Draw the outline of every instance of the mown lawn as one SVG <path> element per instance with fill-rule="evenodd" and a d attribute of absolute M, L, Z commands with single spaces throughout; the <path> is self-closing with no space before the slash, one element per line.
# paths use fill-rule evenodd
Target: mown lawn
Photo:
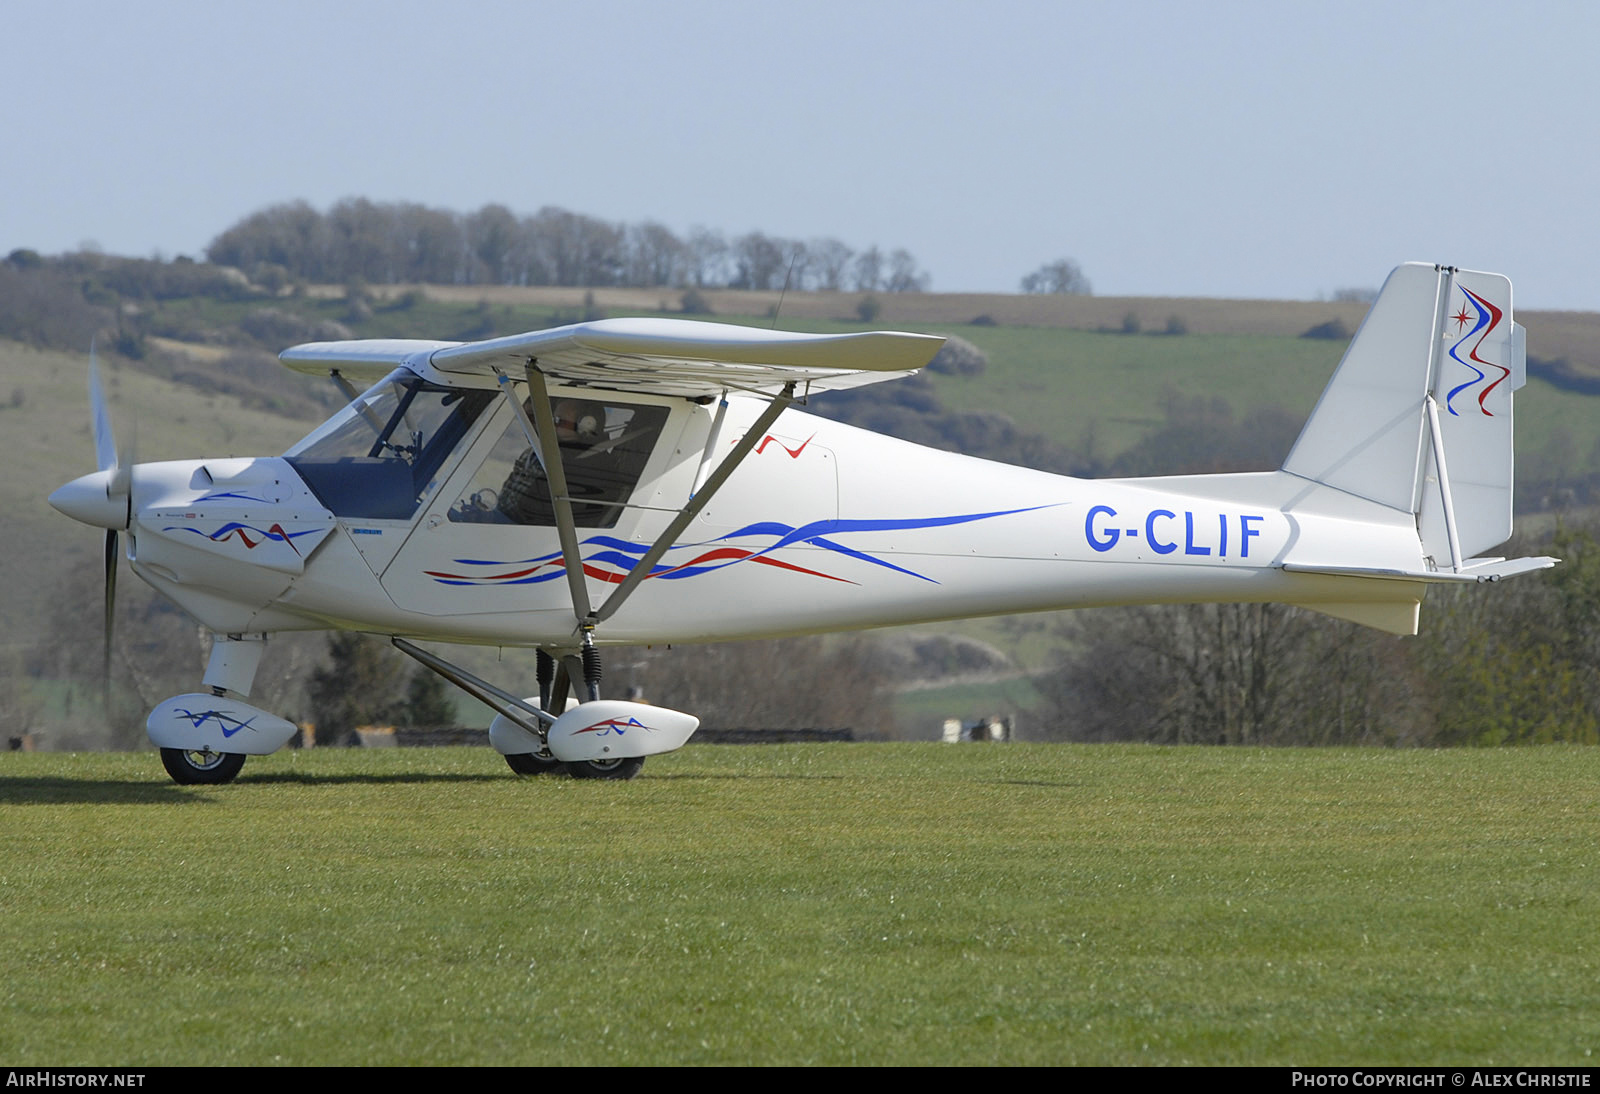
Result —
<path fill-rule="evenodd" d="M 491 752 L 467 749 L 302 752 L 252 759 L 233 786 L 183 789 L 167 783 L 153 754 L 7 754 L 0 762 L 0 1058 L 13 1065 L 295 1064 L 876 1063 L 1588 1064 L 1600 1034 L 1600 936 L 1596 936 L 1599 751 L 1571 748 L 1430 752 L 1251 750 L 1106 746 L 865 744 L 695 748 L 649 761 L 640 780 L 621 784 L 514 778 Z"/>

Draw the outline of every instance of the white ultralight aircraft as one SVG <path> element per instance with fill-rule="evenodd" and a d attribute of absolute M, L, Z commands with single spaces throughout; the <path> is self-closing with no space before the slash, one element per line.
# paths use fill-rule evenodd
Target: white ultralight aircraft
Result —
<path fill-rule="evenodd" d="M 132 463 L 115 448 L 95 368 L 90 382 L 99 470 L 61 487 L 49 500 L 63 514 L 107 530 L 108 633 L 120 530 L 132 570 L 214 634 L 202 690 L 161 702 L 146 727 L 178 783 L 226 783 L 250 756 L 282 748 L 297 727 L 246 702 L 269 633 L 336 627 L 376 633 L 498 711 L 489 739 L 517 773 L 564 769 L 579 777 L 630 778 L 648 755 L 682 747 L 699 723 L 687 713 L 600 697 L 601 646 L 738 639 L 1027 611 L 1141 603 L 1277 601 L 1400 634 L 1414 634 L 1427 584 L 1487 581 L 1552 565 L 1553 558 L 1475 558 L 1511 535 L 1513 392 L 1524 383 L 1524 342 L 1504 276 L 1410 263 L 1392 273 L 1279 472 L 1085 481 L 928 449 L 791 409 L 805 394 L 907 376 L 931 360 L 943 340 L 909 333 L 806 335 L 660 318 L 607 320 L 470 343 L 378 339 L 304 344 L 280 354 L 292 370 L 330 376 L 351 402 L 281 457 Z M 540 696 L 524 700 L 413 644 L 415 639 L 536 648 Z"/>

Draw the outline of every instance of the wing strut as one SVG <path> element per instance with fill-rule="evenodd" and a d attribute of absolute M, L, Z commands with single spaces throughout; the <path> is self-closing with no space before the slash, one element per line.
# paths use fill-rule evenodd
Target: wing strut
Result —
<path fill-rule="evenodd" d="M 555 723 L 555 716 L 443 659 L 395 635 L 391 640 L 395 647 L 526 730 L 544 739 L 547 727 Z"/>
<path fill-rule="evenodd" d="M 535 358 L 527 361 L 526 371 L 537 429 L 537 447 L 547 477 L 570 594 L 579 628 L 585 631 L 592 629 L 595 619 L 590 603 L 557 433 L 544 374 L 537 368 Z"/>
<path fill-rule="evenodd" d="M 544 456 L 538 439 L 537 432 L 521 400 L 517 398 L 510 379 L 504 372 L 497 368 L 494 371 L 501 390 L 512 407 L 515 415 L 533 454 L 540 467 L 541 471 L 545 471 Z"/>
<path fill-rule="evenodd" d="M 795 382 L 790 381 L 749 428 L 731 453 L 717 467 L 629 573 L 592 616 L 591 626 L 607 619 L 616 612 L 627 598 L 717 492 L 721 486 L 758 443 L 775 420 L 794 400 Z"/>
<path fill-rule="evenodd" d="M 590 633 L 601 622 L 611 617 L 621 606 L 758 443 L 778 416 L 793 402 L 796 382 L 788 381 L 728 455 L 709 476 L 705 476 L 709 447 L 697 479 L 704 477 L 682 509 L 597 610 L 591 606 L 580 553 L 578 537 L 545 376 L 531 357 L 525 366 L 534 418 L 531 429 L 520 403 L 515 407 L 547 477 L 574 614 L 586 648 L 593 642 Z M 508 379 L 500 373 L 501 387 L 514 402 Z M 713 434 L 719 431 L 725 400 L 713 425 Z"/>

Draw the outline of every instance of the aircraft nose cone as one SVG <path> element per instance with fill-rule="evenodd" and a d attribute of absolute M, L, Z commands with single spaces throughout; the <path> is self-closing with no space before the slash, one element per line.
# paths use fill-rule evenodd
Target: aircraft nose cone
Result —
<path fill-rule="evenodd" d="M 112 470 L 103 470 L 84 475 L 64 485 L 49 496 L 49 503 L 60 512 L 85 524 L 107 529 L 122 530 L 129 527 L 129 495 L 125 492 L 111 494 Z"/>

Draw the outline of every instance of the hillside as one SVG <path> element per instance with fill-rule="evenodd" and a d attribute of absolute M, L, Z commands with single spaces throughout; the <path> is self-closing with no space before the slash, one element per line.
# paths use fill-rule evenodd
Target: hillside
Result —
<path fill-rule="evenodd" d="M 1021 440 L 998 457 L 1039 464 L 1027 454 L 1058 446 L 1060 458 L 1106 471 L 1145 445 L 1139 472 L 1179 471 L 1200 454 L 1149 443 L 1200 420 L 1217 439 L 1272 426 L 1271 445 L 1286 447 L 1342 354 L 1345 342 L 1298 337 L 1304 330 L 1335 318 L 1357 327 L 1364 305 L 1341 303 L 900 294 L 879 296 L 882 309 L 870 326 L 908 328 L 959 336 L 981 349 L 989 362 L 981 375 L 938 375 L 865 389 L 892 402 L 913 383 L 947 417 L 967 414 L 1012 428 Z M 485 337 L 601 314 L 655 314 L 678 305 L 673 295 L 639 290 L 471 289 L 373 290 L 367 307 L 352 306 L 343 288 L 323 287 L 270 299 L 183 298 L 140 304 L 148 330 L 143 361 L 102 353 L 118 436 L 133 432 L 140 460 L 279 453 L 327 414 L 331 387 L 278 369 L 269 352 L 332 323 L 354 336 Z M 0 488 L 13 550 L 9 581 L 0 586 L 0 649 L 29 650 L 49 621 L 68 612 L 83 617 L 84 660 L 97 662 L 101 535 L 54 514 L 44 499 L 57 485 L 94 467 L 84 380 L 86 356 L 0 341 L 0 418 L 13 468 Z M 1535 505 L 1581 496 L 1573 488 L 1600 476 L 1600 398 L 1534 377 L 1518 400 L 1519 491 Z M 1519 314 L 1528 327 L 1531 355 L 1600 365 L 1600 314 Z M 1021 666 L 1045 665 L 1060 643 L 1048 617 L 967 621 L 948 629 L 990 643 Z M 957 706 L 974 713 L 1028 704 L 1026 683 L 989 679 L 902 705 L 928 724 Z M 789 330 L 861 330 L 856 294 L 787 294 L 779 324 Z M 709 292 L 710 318 L 766 325 L 779 293 Z M 1164 331 L 1173 316 L 1188 334 L 1122 333 L 1130 312 L 1141 327 Z M 135 604 L 144 590 L 124 573 L 124 599 Z"/>
<path fill-rule="evenodd" d="M 997 325 L 1096 331 L 1118 331 L 1131 314 L 1145 331 L 1160 331 L 1176 316 L 1190 334 L 1261 335 L 1295 337 L 1318 325 L 1338 318 L 1353 332 L 1366 312 L 1366 304 L 1354 301 L 1302 301 L 1078 296 L 1043 294 L 876 293 L 880 310 L 875 324 L 921 329 L 927 326 L 970 326 L 975 318 L 987 317 Z M 373 286 L 370 291 L 379 300 L 395 300 L 411 291 L 467 310 L 486 301 L 495 307 L 579 311 L 589 302 L 613 315 L 676 311 L 681 305 L 682 291 L 666 289 L 428 286 Z M 716 316 L 768 317 L 782 298 L 781 326 L 796 320 L 855 320 L 863 293 L 823 292 L 789 293 L 707 289 L 701 292 Z M 1528 329 L 1529 353 L 1543 359 L 1565 359 L 1586 372 L 1600 378 L 1600 312 L 1518 310 L 1516 319 Z M 340 286 L 318 286 L 307 291 L 326 300 L 343 296 Z"/>

